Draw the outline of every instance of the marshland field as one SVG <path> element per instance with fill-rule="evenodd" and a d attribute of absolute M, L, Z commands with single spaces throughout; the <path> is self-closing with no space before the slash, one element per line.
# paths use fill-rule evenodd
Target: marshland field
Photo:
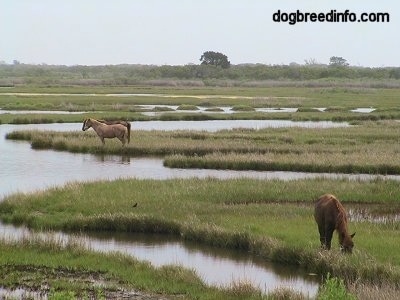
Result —
<path fill-rule="evenodd" d="M 236 282 L 228 287 L 209 286 L 193 271 L 178 265 L 156 267 L 120 253 L 98 253 L 84 247 L 79 238 L 79 233 L 98 232 L 161 234 L 217 248 L 226 248 L 249 253 L 264 260 L 303 269 L 309 274 L 324 279 L 315 298 L 322 299 L 396 299 L 400 288 L 400 192 L 398 178 L 400 174 L 400 82 L 396 79 L 362 78 L 336 78 L 324 79 L 244 81 L 220 78 L 207 80 L 157 79 L 113 81 L 108 77 L 91 81 L 72 76 L 68 80 L 61 76 L 51 81 L 53 69 L 48 67 L 37 76 L 30 75 L 36 68 L 20 71 L 3 70 L 0 91 L 0 124 L 77 123 L 77 131 L 12 130 L 3 137 L 7 142 L 30 144 L 31 151 L 52 151 L 128 157 L 156 157 L 162 159 L 165 167 L 186 170 L 192 169 L 245 170 L 261 172 L 293 172 L 320 174 L 317 178 L 292 180 L 237 178 L 229 179 L 203 178 L 142 179 L 128 178 L 91 182 L 83 180 L 28 193 L 14 193 L 0 198 L 0 219 L 2 223 L 28 227 L 36 231 L 60 231 L 76 234 L 76 238 L 68 241 L 27 236 L 18 240 L 2 237 L 0 243 L 0 290 L 10 294 L 18 288 L 37 296 L 41 293 L 51 299 L 99 299 L 128 296 L 140 299 L 307 299 L 308 296 L 286 288 L 264 293 L 247 282 Z M 213 130 L 188 130 L 183 126 L 178 130 L 140 130 L 132 126 L 131 142 L 123 148 L 117 139 L 108 140 L 104 147 L 92 129 L 86 132 L 80 130 L 83 120 L 87 117 L 135 122 L 181 121 L 206 122 L 214 120 L 280 120 L 293 122 L 291 126 Z M 324 193 L 335 194 L 347 209 L 351 234 L 355 231 L 353 255 L 345 255 L 340 252 L 335 233 L 331 252 L 320 250 L 318 230 L 313 217 L 313 202 Z M 323 174 L 360 175 L 359 179 L 335 178 Z M 310 126 L 293 126 L 296 122 L 304 122 Z M 332 123 L 344 126 L 327 126 Z"/>

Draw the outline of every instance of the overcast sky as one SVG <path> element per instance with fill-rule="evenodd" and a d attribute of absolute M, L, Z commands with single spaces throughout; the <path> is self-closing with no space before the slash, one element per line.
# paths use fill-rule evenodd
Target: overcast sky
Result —
<path fill-rule="evenodd" d="M 328 64 L 330 56 L 342 56 L 352 65 L 376 67 L 389 66 L 400 66 L 400 1 L 390 0 L 198 0 L 14 0 L 0 0 L 0 60 L 10 64 L 17 59 L 20 63 L 78 65 L 130 64 L 183 65 L 191 63 L 198 64 L 202 53 L 209 50 L 225 53 L 232 64 L 251 63 L 274 64 L 304 63 L 305 59 Z M 303 12 L 328 13 L 332 10 L 343 13 L 346 9 L 357 14 L 384 12 L 390 13 L 390 22 L 382 23 L 344 23 L 310 22 L 291 25 L 272 21 L 273 14 L 279 10 L 284 13 Z"/>

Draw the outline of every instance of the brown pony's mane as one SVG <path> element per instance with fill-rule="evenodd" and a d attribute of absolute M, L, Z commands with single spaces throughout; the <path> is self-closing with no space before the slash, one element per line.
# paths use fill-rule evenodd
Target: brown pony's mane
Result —
<path fill-rule="evenodd" d="M 342 204 L 334 197 L 330 198 L 335 202 L 336 208 L 337 208 L 339 212 L 337 216 L 336 225 L 336 229 L 338 233 L 339 237 L 339 241 L 341 245 L 342 244 L 344 237 L 348 235 L 348 227 L 347 223 L 348 223 L 346 212 Z"/>

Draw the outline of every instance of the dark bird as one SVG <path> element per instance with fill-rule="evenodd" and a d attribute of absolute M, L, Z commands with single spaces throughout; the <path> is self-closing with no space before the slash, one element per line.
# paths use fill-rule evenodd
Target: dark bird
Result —
<path fill-rule="evenodd" d="M 131 206 L 133 207 L 137 207 L 137 204 L 139 203 L 136 203 Z"/>

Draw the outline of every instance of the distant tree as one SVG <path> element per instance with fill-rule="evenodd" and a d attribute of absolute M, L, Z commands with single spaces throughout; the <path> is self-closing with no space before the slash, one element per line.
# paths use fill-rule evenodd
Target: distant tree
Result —
<path fill-rule="evenodd" d="M 15 65 L 19 65 L 21 63 L 17 60 L 13 60 L 13 64 Z"/>
<path fill-rule="evenodd" d="M 391 68 L 389 72 L 389 78 L 391 78 L 400 79 L 400 68 Z"/>
<path fill-rule="evenodd" d="M 329 65 L 332 66 L 336 66 L 345 67 L 350 65 L 348 64 L 346 59 L 345 59 L 341 57 L 333 56 L 330 58 L 330 62 Z"/>
<path fill-rule="evenodd" d="M 202 54 L 202 55 L 200 59 L 202 65 L 210 65 L 219 66 L 223 68 L 229 68 L 230 66 L 230 61 L 229 61 L 227 56 L 221 53 L 212 51 L 207 51 Z"/>
<path fill-rule="evenodd" d="M 317 65 L 319 64 L 315 58 L 308 58 L 310 59 L 305 59 L 304 61 L 306 65 Z"/>

